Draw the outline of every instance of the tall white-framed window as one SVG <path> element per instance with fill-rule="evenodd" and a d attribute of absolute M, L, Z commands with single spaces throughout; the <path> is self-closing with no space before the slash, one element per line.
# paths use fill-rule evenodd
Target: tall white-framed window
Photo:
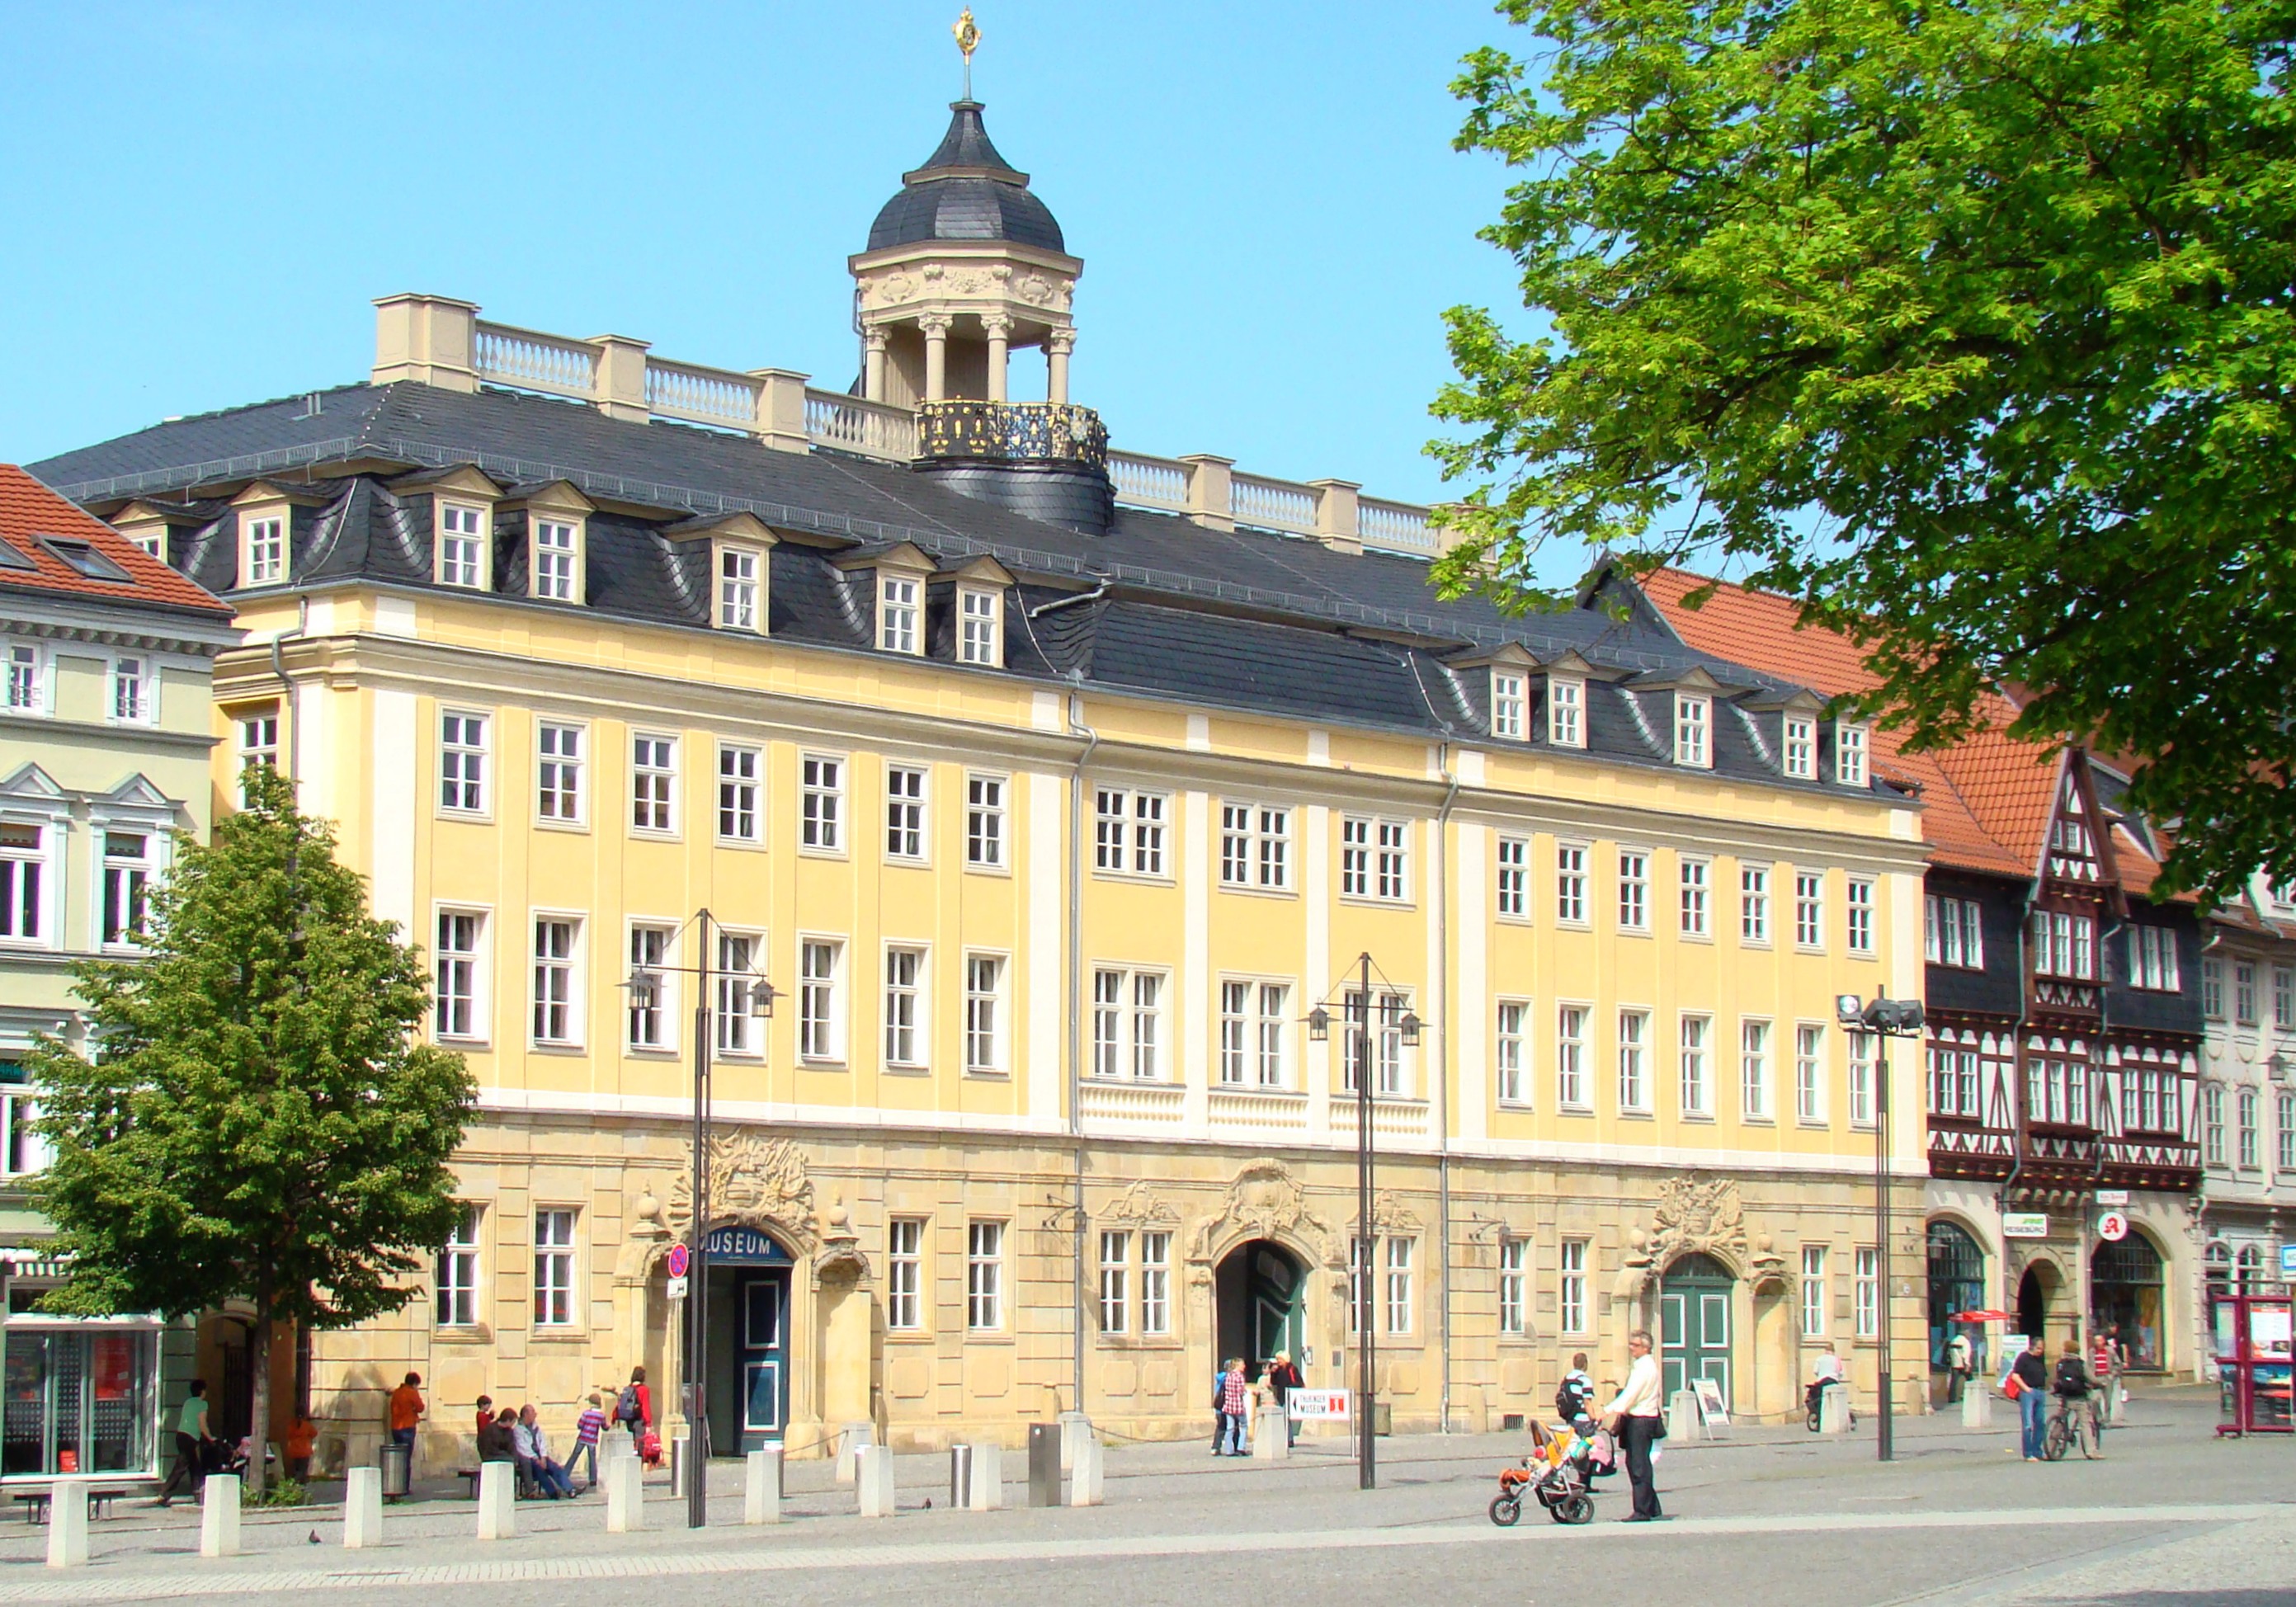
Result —
<path fill-rule="evenodd" d="M 283 583 L 288 577 L 287 521 L 283 513 L 257 517 L 242 517 L 241 523 L 241 585 L 253 586 Z"/>
<path fill-rule="evenodd" d="M 437 565 L 436 578 L 440 585 L 461 588 L 484 588 L 488 584 L 488 545 L 485 512 L 477 506 L 440 502 L 438 505 Z"/>
<path fill-rule="evenodd" d="M 909 1332 L 922 1329 L 922 1250 L 925 1224 L 922 1218 L 896 1216 L 888 1224 L 886 1319 L 888 1330 Z"/>
<path fill-rule="evenodd" d="M 1409 898 L 1408 855 L 1409 826 L 1406 822 L 1383 819 L 1378 822 L 1375 873 L 1376 897 L 1386 901 L 1403 901 Z"/>
<path fill-rule="evenodd" d="M 1556 852 L 1556 918 L 1559 924 L 1582 927 L 1587 923 L 1587 849 L 1581 844 L 1559 844 Z"/>
<path fill-rule="evenodd" d="M 29 822 L 0 822 L 0 940 L 19 944 L 41 944 L 50 940 L 47 828 Z"/>
<path fill-rule="evenodd" d="M 1815 780 L 1816 776 L 1816 725 L 1815 719 L 1806 717 L 1788 716 L 1783 721 L 1782 771 L 1790 779 Z"/>
<path fill-rule="evenodd" d="M 1094 972 L 1094 1070 L 1098 1077 L 1159 1080 L 1164 1078 L 1163 1013 L 1166 977 L 1162 972 L 1101 967 Z"/>
<path fill-rule="evenodd" d="M 483 715 L 454 711 L 442 712 L 440 729 L 440 809 L 463 815 L 483 815 L 488 808 L 487 786 L 488 718 Z"/>
<path fill-rule="evenodd" d="M 1365 816 L 1343 816 L 1341 837 L 1341 896 L 1399 903 L 1409 898 L 1408 854 L 1409 822 Z"/>
<path fill-rule="evenodd" d="M 2202 1119 L 2203 1161 L 2210 1166 L 2226 1165 L 2226 1105 L 2224 1087 L 2219 1083 L 2204 1084 L 2202 1094 Z M 2041 1072 L 2037 1069 L 2029 1071 L 2029 1111 L 2036 1117 L 2046 1116 L 2046 1111 L 2042 1100 L 2035 1097 L 2030 1088 L 2041 1080 Z"/>
<path fill-rule="evenodd" d="M 276 704 L 240 712 L 234 719 L 241 772 L 258 767 L 277 769 L 280 748 L 279 717 Z"/>
<path fill-rule="evenodd" d="M 1702 939 L 1711 937 L 1710 902 L 1711 865 L 1707 860 L 1685 857 L 1678 861 L 1679 893 L 1679 931 L 1683 937 Z"/>
<path fill-rule="evenodd" d="M 2254 1088 L 2243 1087 L 2239 1092 L 2236 1102 L 2236 1165 L 2243 1169 L 2255 1169 L 2260 1166 L 2260 1096 Z"/>
<path fill-rule="evenodd" d="M 1287 1086 L 1286 1049 L 1290 993 L 1288 984 L 1266 980 L 1223 980 L 1220 988 L 1220 1080 L 1226 1085 L 1278 1088 Z"/>
<path fill-rule="evenodd" d="M 993 1075 L 1004 1070 L 1003 1011 L 1002 997 L 1005 963 L 1002 955 L 970 954 L 965 958 L 964 1070 L 969 1074 Z"/>
<path fill-rule="evenodd" d="M 920 863 L 927 857 L 926 805 L 927 772 L 922 766 L 890 765 L 886 773 L 887 816 L 886 854 L 889 858 Z"/>
<path fill-rule="evenodd" d="M 1857 1247 L 1854 1253 L 1853 1323 L 1855 1338 L 1870 1339 L 1878 1334 L 1880 1296 L 1877 1252 L 1873 1247 Z"/>
<path fill-rule="evenodd" d="M 1820 1125 L 1825 1121 L 1824 1082 L 1824 1031 L 1821 1026 L 1802 1023 L 1795 1028 L 1795 1088 L 1797 1121 L 1808 1125 Z"/>
<path fill-rule="evenodd" d="M 926 956 L 922 948 L 898 944 L 888 947 L 884 956 L 883 996 L 884 1062 L 890 1067 L 912 1070 L 923 1068 L 929 1036 L 925 1023 Z"/>
<path fill-rule="evenodd" d="M 1371 891 L 1371 839 L 1373 822 L 1369 817 L 1344 816 L 1341 824 L 1341 890 L 1343 897 L 1369 898 Z"/>
<path fill-rule="evenodd" d="M 800 845 L 804 849 L 824 852 L 843 851 L 842 818 L 844 763 L 840 758 L 808 753 L 800 758 Z"/>
<path fill-rule="evenodd" d="M 569 916 L 537 915 L 533 923 L 531 1026 L 533 1040 L 539 1045 L 567 1046 L 578 1041 L 580 1020 L 578 997 L 577 954 L 579 922 Z"/>
<path fill-rule="evenodd" d="M 1005 780 L 1002 777 L 971 774 L 967 775 L 966 843 L 966 864 L 976 868 L 1002 869 L 1006 865 L 1006 838 Z"/>
<path fill-rule="evenodd" d="M 761 810 L 759 807 L 763 758 L 760 749 L 742 744 L 720 743 L 718 752 L 718 797 L 717 835 L 723 841 L 754 844 L 762 840 Z"/>
<path fill-rule="evenodd" d="M 1375 1252 L 1371 1247 L 1373 1242 L 1360 1235 L 1349 1235 L 1349 1332 L 1362 1333 L 1374 1319 L 1374 1284 Z"/>
<path fill-rule="evenodd" d="M 1496 914 L 1504 920 L 1529 920 L 1529 840 L 1526 838 L 1501 836 L 1496 842 Z"/>
<path fill-rule="evenodd" d="M 1674 697 L 1674 757 L 1676 764 L 1693 767 L 1711 767 L 1713 760 L 1712 724 L 1712 699 L 1705 694 L 1677 692 Z"/>
<path fill-rule="evenodd" d="M 585 728 L 578 725 L 545 721 L 537 726 L 537 813 L 542 820 L 560 824 L 580 824 L 584 818 Z"/>
<path fill-rule="evenodd" d="M 1494 670 L 1490 676 L 1490 731 L 1494 737 L 1507 740 L 1521 740 L 1526 731 L 1525 677 L 1519 674 Z"/>
<path fill-rule="evenodd" d="M 755 548 L 727 545 L 718 549 L 718 593 L 717 626 L 723 629 L 758 632 L 764 628 L 762 576 L 766 555 Z"/>
<path fill-rule="evenodd" d="M 1366 995 L 1352 988 L 1342 995 L 1342 1016 L 1346 1024 L 1342 1086 L 1347 1093 L 1357 1092 L 1365 1053 L 1366 1024 L 1374 1095 L 1388 1097 L 1409 1096 L 1401 1022 L 1410 1005 L 1406 995 L 1395 991 L 1382 991 L 1369 996 L 1370 1021 L 1366 1023 Z"/>
<path fill-rule="evenodd" d="M 2128 974 L 2131 987 L 2159 991 L 2177 992 L 2182 990 L 2177 934 L 2171 929 L 2146 924 L 2132 924 L 2128 930 L 2129 955 Z M 2276 1022 L 2282 1027 L 2296 1027 L 2296 972 L 2284 967 L 2276 969 Z"/>
<path fill-rule="evenodd" d="M 2275 1027 L 2283 1029 L 2296 1029 L 2296 967 L 2276 965 L 2273 969 L 2273 1017 Z M 2170 948 L 2173 967 L 2173 944 Z"/>
<path fill-rule="evenodd" d="M 576 1234 L 578 1214 L 574 1209 L 544 1208 L 534 1213 L 534 1321 L 536 1327 L 563 1327 L 574 1325 L 576 1318 Z"/>
<path fill-rule="evenodd" d="M 158 717 L 159 681 L 156 662 L 143 655 L 116 655 L 110 662 L 109 717 L 115 724 L 150 725 Z"/>
<path fill-rule="evenodd" d="M 647 971 L 654 979 L 651 994 L 630 993 L 627 1013 L 627 1044 L 634 1051 L 661 1051 L 674 1047 L 675 1038 L 670 1024 L 676 1019 L 671 989 L 675 980 L 667 969 L 675 930 L 662 923 L 633 923 L 629 929 L 629 961 L 632 971 Z"/>
<path fill-rule="evenodd" d="M 1498 1244 L 1498 1326 L 1502 1336 L 1522 1337 L 1527 1332 L 1527 1287 L 1529 1276 L 1529 1240 L 1510 1237 L 1501 1239 Z"/>
<path fill-rule="evenodd" d="M 632 830 L 642 832 L 667 834 L 674 832 L 676 820 L 676 739 L 665 735 L 636 733 L 632 738 Z"/>
<path fill-rule="evenodd" d="M 2276 1163 L 2277 1170 L 2283 1173 L 2296 1173 L 2296 1093 L 2283 1091 L 2276 1095 Z"/>
<path fill-rule="evenodd" d="M 1799 948 L 1812 950 L 1822 948 L 1824 942 L 1824 880 L 1821 873 L 1797 872 L 1794 878 L 1795 915 L 1795 942 Z"/>
<path fill-rule="evenodd" d="M 1836 779 L 1841 785 L 1862 788 L 1869 785 L 1869 757 L 1868 729 L 1862 722 L 1841 721 L 1835 726 Z"/>
<path fill-rule="evenodd" d="M 1851 955 L 1870 956 L 1876 952 L 1875 903 L 1875 882 L 1868 878 L 1851 877 L 1845 880 L 1846 949 Z"/>
<path fill-rule="evenodd" d="M 1390 1235 L 1385 1242 L 1385 1315 L 1387 1332 L 1391 1335 L 1407 1335 L 1413 1332 L 1414 1311 L 1414 1267 L 1415 1241 L 1408 1236 Z"/>
<path fill-rule="evenodd" d="M 919 580 L 908 576 L 881 575 L 878 583 L 878 645 L 884 651 L 913 655 L 921 652 Z"/>
<path fill-rule="evenodd" d="M 1821 1245 L 1804 1245 L 1800 1256 L 1800 1305 L 1801 1332 L 1804 1338 L 1823 1338 L 1827 1330 L 1827 1248 Z"/>
<path fill-rule="evenodd" d="M 843 1059 L 843 1035 L 840 1000 L 844 943 L 831 938 L 808 938 L 800 941 L 798 1050 L 802 1059 L 817 1062 L 836 1062 Z"/>
<path fill-rule="evenodd" d="M 40 646 L 27 643 L 12 643 L 6 645 L 4 693 L 0 693 L 0 705 L 19 715 L 41 713 L 45 704 L 45 658 Z"/>
<path fill-rule="evenodd" d="M 1558 1247 L 1558 1327 L 1563 1334 L 1576 1335 L 1588 1332 L 1587 1274 L 1588 1270 L 1588 1241 L 1582 1238 L 1563 1238 Z"/>
<path fill-rule="evenodd" d="M 435 1320 L 438 1327 L 472 1327 L 479 1323 L 480 1291 L 480 1241 L 481 1207 L 464 1203 L 448 1241 L 437 1256 Z"/>
<path fill-rule="evenodd" d="M 2225 1020 L 2224 965 L 2220 959 L 2204 955 L 2202 964 L 2202 993 L 2203 1014 L 2210 1020 Z M 2034 918 L 2035 969 L 2046 970 L 2047 936 L 2044 923 L 2046 913 L 2036 911 Z"/>
<path fill-rule="evenodd" d="M 36 1090 L 26 1084 L 5 1085 L 0 1095 L 0 1176 L 13 1177 L 29 1176 L 44 1171 L 53 1160 L 53 1149 L 37 1130 L 38 1102 Z"/>
<path fill-rule="evenodd" d="M 1770 942 L 1770 871 L 1766 865 L 1742 865 L 1740 873 L 1741 888 L 1741 940 L 1748 944 L 1767 945 Z"/>
<path fill-rule="evenodd" d="M 1852 1127 L 1870 1128 L 1876 1119 L 1875 1083 L 1876 1079 L 1875 1036 L 1870 1033 L 1853 1031 L 1848 1033 L 1849 1119 Z"/>
<path fill-rule="evenodd" d="M 1768 1021 L 1748 1020 L 1741 1022 L 1741 1072 L 1742 1115 L 1745 1119 L 1767 1121 L 1772 1118 L 1769 1070 L 1771 1025 Z"/>
<path fill-rule="evenodd" d="M 2234 1021 L 2243 1025 L 2256 1025 L 2259 1020 L 2258 968 L 2253 961 L 2239 960 L 2234 965 Z"/>
<path fill-rule="evenodd" d="M 975 1332 L 996 1332 L 1004 1327 L 1004 1247 L 1005 1225 L 1002 1221 L 974 1219 L 968 1223 L 967 1267 L 967 1329 Z"/>
<path fill-rule="evenodd" d="M 1108 873 L 1160 877 L 1166 874 L 1166 820 L 1169 799 L 1164 794 L 1102 787 L 1095 790 L 1095 870 Z"/>
<path fill-rule="evenodd" d="M 1530 1006 L 1528 1001 L 1503 999 L 1496 1004 L 1494 1043 L 1497 1100 L 1504 1104 L 1520 1106 L 1530 1103 L 1529 1046 Z"/>
<path fill-rule="evenodd" d="M 1587 744 L 1586 702 L 1586 682 L 1574 677 L 1551 677 L 1548 682 L 1546 699 L 1548 742 L 1554 747 L 1583 750 Z"/>
<path fill-rule="evenodd" d="M 1226 801 L 1222 808 L 1220 879 L 1223 886 L 1275 891 L 1290 889 L 1290 810 L 1286 808 Z"/>
<path fill-rule="evenodd" d="M 481 1006 L 480 987 L 484 973 L 481 949 L 486 917 L 484 912 L 466 909 L 439 909 L 435 922 L 433 1024 L 433 1037 L 443 1041 L 480 1041 L 486 1037 L 486 1017 Z"/>
<path fill-rule="evenodd" d="M 1651 1107 L 1648 1061 L 1649 1013 L 1640 1009 L 1621 1010 L 1618 1016 L 1618 1097 L 1620 1110 L 1631 1112 L 1647 1112 Z"/>
<path fill-rule="evenodd" d="M 1650 909 L 1649 855 L 1642 850 L 1620 849 L 1618 856 L 1618 922 L 1620 931 L 1646 932 L 1651 930 Z"/>
<path fill-rule="evenodd" d="M 753 933 L 720 931 L 717 941 L 717 974 L 714 980 L 713 1021 L 715 1050 L 719 1054 L 749 1058 L 762 1055 L 765 1046 L 761 1023 L 752 1013 L 749 996 L 752 981 L 751 974 L 763 944 L 762 936 Z"/>
<path fill-rule="evenodd" d="M 1930 894 L 1924 899 L 1924 953 L 1926 963 L 1973 970 L 1984 969 L 1981 906 L 1976 900 Z M 2131 960 L 2137 955 L 2141 935 L 2152 928 L 2130 927 Z M 2132 963 L 2132 983 L 2144 987 L 2136 967 Z"/>
<path fill-rule="evenodd" d="M 1587 1007 L 1567 1004 L 1557 1006 L 1557 1105 L 1567 1111 L 1583 1111 L 1589 1108 L 1586 1076 Z"/>
<path fill-rule="evenodd" d="M 1103 1333 L 1120 1335 L 1128 1332 L 1131 1235 L 1128 1231 L 1103 1230 L 1099 1235 L 1099 1325 Z"/>
<path fill-rule="evenodd" d="M 148 898 L 153 870 L 149 833 L 103 828 L 100 835 L 102 854 L 101 922 L 98 945 L 107 950 L 140 950 L 147 928 Z"/>
<path fill-rule="evenodd" d="M 2033 914 L 2033 968 L 2037 973 L 2085 980 L 2095 980 L 2095 919 L 2092 914 L 2060 910 L 2036 910 Z M 2253 1022 L 2256 1017 L 2252 965 L 2244 1021 Z M 2218 967 L 2218 1004 L 2210 1013 L 2221 1016 L 2221 967 Z"/>
<path fill-rule="evenodd" d="M 1001 629 L 1002 591 L 994 588 L 962 586 L 957 591 L 959 615 L 958 656 L 961 662 L 995 668 L 1002 666 Z"/>
<path fill-rule="evenodd" d="M 1712 1019 L 1703 1014 L 1684 1014 L 1679 1021 L 1679 1093 L 1682 1113 L 1686 1117 L 1701 1119 L 1710 1118 L 1713 1112 L 1711 1057 Z"/>
<path fill-rule="evenodd" d="M 1144 1335 L 1161 1335 L 1169 1332 L 1169 1278 L 1171 1234 L 1166 1230 L 1144 1231 L 1141 1235 L 1140 1331 Z"/>

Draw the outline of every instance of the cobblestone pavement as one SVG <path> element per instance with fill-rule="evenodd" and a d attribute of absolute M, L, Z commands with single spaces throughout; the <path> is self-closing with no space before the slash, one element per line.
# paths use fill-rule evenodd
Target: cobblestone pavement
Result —
<path fill-rule="evenodd" d="M 43 1566 L 45 1530 L 0 1524 L 0 1602 L 255 1601 L 316 1594 L 348 1607 L 539 1607 L 642 1585 L 646 1607 L 735 1601 L 829 1607 L 919 1595 L 955 1607 L 1116 1596 L 1128 1607 L 1239 1594 L 1255 1603 L 1583 1603 L 1693 1591 L 1699 1607 L 2097 1603 L 2117 1607 L 2247 1607 L 2296 1603 L 2296 1443 L 2214 1440 L 2212 1397 L 2183 1390 L 2141 1398 L 2103 1460 L 2037 1466 L 2016 1459 L 2006 1429 L 1972 1435 L 1942 1417 L 1901 1423 L 1898 1462 L 1877 1464 L 1868 1424 L 1849 1439 L 1821 1442 L 1798 1431 L 1746 1430 L 1723 1443 L 1669 1444 L 1660 1470 L 1670 1524 L 1628 1527 L 1623 1478 L 1605 1485 L 1594 1526 L 1564 1529 L 1529 1513 L 1516 1529 L 1496 1529 L 1484 1516 L 1497 1467 L 1521 1454 L 1520 1437 L 1418 1437 L 1381 1441 L 1381 1488 L 1360 1492 L 1346 1445 L 1308 1441 L 1288 1464 L 1217 1460 L 1200 1444 L 1111 1447 L 1104 1506 L 972 1514 L 947 1511 L 945 1458 L 902 1457 L 900 1514 L 864 1521 L 823 1463 L 792 1464 L 787 1523 L 768 1529 L 740 1527 L 737 1466 L 718 1465 L 710 1529 L 691 1532 L 665 1485 L 652 1486 L 643 1534 L 606 1536 L 602 1501 L 521 1505 L 516 1539 L 481 1545 L 468 1501 L 428 1498 L 389 1510 L 382 1548 L 345 1553 L 333 1508 L 247 1515 L 240 1558 L 200 1559 L 195 1511 L 135 1505 L 91 1527 L 92 1566 L 65 1572 Z"/>

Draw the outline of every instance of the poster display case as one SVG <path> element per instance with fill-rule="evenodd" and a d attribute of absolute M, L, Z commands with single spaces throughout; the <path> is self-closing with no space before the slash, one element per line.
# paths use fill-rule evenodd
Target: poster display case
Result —
<path fill-rule="evenodd" d="M 2210 1337 L 2221 1384 L 2221 1413 L 2218 1435 L 2296 1432 L 2296 1411 L 2292 1411 L 2292 1335 L 2296 1333 L 2291 1300 L 2285 1296 L 2229 1294 L 2217 1296 L 2211 1303 Z"/>

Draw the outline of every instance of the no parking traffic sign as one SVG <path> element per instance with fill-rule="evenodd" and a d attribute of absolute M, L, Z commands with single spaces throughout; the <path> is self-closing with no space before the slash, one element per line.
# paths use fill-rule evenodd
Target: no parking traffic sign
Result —
<path fill-rule="evenodd" d="M 670 1246 L 666 1257 L 666 1270 L 671 1278 L 682 1279 L 688 1274 L 690 1261 L 690 1248 L 685 1243 L 680 1242 Z"/>

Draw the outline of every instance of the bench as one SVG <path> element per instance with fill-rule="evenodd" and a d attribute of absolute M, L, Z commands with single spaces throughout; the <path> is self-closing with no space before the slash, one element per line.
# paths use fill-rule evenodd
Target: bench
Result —
<path fill-rule="evenodd" d="M 13 1500 L 26 1507 L 28 1523 L 37 1524 L 46 1521 L 52 1492 L 41 1490 L 16 1494 Z M 90 1515 L 100 1519 L 110 1517 L 112 1502 L 128 1495 L 129 1491 L 123 1488 L 91 1488 L 87 1496 Z"/>

